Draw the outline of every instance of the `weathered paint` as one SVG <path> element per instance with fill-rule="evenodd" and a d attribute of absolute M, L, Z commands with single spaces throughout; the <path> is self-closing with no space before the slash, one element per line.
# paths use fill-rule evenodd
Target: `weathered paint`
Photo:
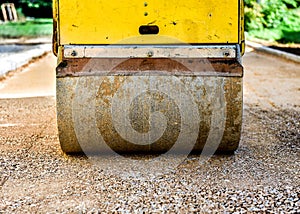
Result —
<path fill-rule="evenodd" d="M 59 37 L 58 34 L 59 33 L 58 30 L 58 4 L 57 0 L 53 0 L 52 5 L 53 21 L 53 27 L 52 44 L 52 50 L 55 56 L 57 56 L 58 52 L 58 47 L 59 43 L 58 38 Z"/>
<path fill-rule="evenodd" d="M 186 1 L 170 0 L 149 0 L 145 1 L 127 0 L 112 0 L 108 1 L 100 0 L 68 0 L 56 1 L 59 13 L 58 22 L 58 29 L 59 33 L 58 38 L 60 45 L 73 44 L 113 44 L 117 43 L 156 44 L 166 44 L 175 42 L 171 38 L 175 38 L 183 43 L 191 43 L 195 44 L 204 43 L 228 43 L 237 44 L 241 42 L 242 28 L 243 23 L 240 19 L 242 11 L 241 8 L 242 1 L 236 0 L 190 0 Z M 157 35 L 141 35 L 139 31 L 140 26 L 158 26 L 159 30 Z"/>
<path fill-rule="evenodd" d="M 64 58 L 130 58 L 224 58 L 228 59 L 237 57 L 237 53 L 238 45 L 134 45 L 129 45 L 65 45 L 63 54 Z"/>
<path fill-rule="evenodd" d="M 112 58 L 103 58 L 99 59 L 95 58 L 80 58 L 78 59 L 66 59 L 59 64 L 56 70 L 57 72 L 57 77 L 86 76 L 122 75 L 145 75 L 190 76 L 196 75 L 199 76 L 212 76 L 235 77 L 243 77 L 243 68 L 237 59 L 222 59 L 188 58 L 171 59 L 167 58 L 140 58 L 134 59 Z"/>

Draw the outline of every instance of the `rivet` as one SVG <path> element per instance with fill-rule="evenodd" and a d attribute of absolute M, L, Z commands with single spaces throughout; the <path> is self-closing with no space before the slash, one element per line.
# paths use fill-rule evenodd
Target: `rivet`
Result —
<path fill-rule="evenodd" d="M 152 57 L 154 55 L 153 51 L 148 51 L 147 55 L 148 57 Z"/>
<path fill-rule="evenodd" d="M 71 54 L 71 56 L 75 57 L 76 55 L 77 57 L 77 53 L 74 49 Z"/>
<path fill-rule="evenodd" d="M 226 57 L 229 57 L 230 55 L 231 54 L 227 51 L 222 54 Z"/>

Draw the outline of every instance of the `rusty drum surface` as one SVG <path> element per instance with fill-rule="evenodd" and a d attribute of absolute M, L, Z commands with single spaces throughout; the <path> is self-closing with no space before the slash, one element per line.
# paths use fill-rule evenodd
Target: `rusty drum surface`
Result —
<path fill-rule="evenodd" d="M 133 153 L 140 152 L 163 153 L 171 149 L 175 152 L 184 152 L 188 151 L 199 152 L 204 149 L 225 152 L 232 152 L 236 150 L 240 139 L 242 119 L 242 80 L 243 68 L 236 59 L 158 59 L 145 58 L 123 59 L 102 59 L 82 58 L 65 60 L 57 67 L 57 114 L 60 143 L 63 151 L 69 153 L 84 152 L 89 154 L 105 152 L 111 150 L 117 153 Z"/>

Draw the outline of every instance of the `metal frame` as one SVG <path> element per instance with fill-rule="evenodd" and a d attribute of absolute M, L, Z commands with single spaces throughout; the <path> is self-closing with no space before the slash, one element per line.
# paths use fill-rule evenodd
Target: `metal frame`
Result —
<path fill-rule="evenodd" d="M 235 45 L 64 45 L 63 57 L 66 58 L 226 58 L 230 59 L 240 57 L 239 48 Z"/>

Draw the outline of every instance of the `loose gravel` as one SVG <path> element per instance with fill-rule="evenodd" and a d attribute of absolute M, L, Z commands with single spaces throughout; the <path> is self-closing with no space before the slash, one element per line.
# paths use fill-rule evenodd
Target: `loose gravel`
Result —
<path fill-rule="evenodd" d="M 300 190 L 299 167 L 300 147 L 299 143 L 300 131 L 299 123 L 300 119 L 299 112 L 293 109 L 278 110 L 264 109 L 255 106 L 247 105 L 244 114 L 244 123 L 241 144 L 235 155 L 228 156 L 220 155 L 214 156 L 203 164 L 200 157 L 196 155 L 189 156 L 183 163 L 174 170 L 163 173 L 152 173 L 142 172 L 134 176 L 112 173 L 94 164 L 84 156 L 68 156 L 63 154 L 60 149 L 57 134 L 55 112 L 55 99 L 50 96 L 40 98 L 6 99 L 0 100 L 0 146 L 1 150 L 0 161 L 0 213 L 108 213 L 112 211 L 126 213 L 196 212 L 205 213 L 253 213 L 257 212 L 280 213 L 300 213 Z"/>

